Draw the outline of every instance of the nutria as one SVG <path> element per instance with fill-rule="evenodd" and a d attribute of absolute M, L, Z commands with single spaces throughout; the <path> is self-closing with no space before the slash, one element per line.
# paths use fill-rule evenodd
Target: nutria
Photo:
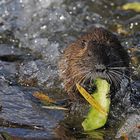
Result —
<path fill-rule="evenodd" d="M 106 79 L 111 85 L 113 87 L 115 87 L 115 89 L 118 89 L 122 79 L 126 75 L 127 69 L 129 66 L 129 57 L 126 50 L 124 49 L 120 43 L 115 35 L 109 31 L 103 28 L 94 28 L 94 29 L 87 33 L 86 33 L 65 49 L 59 62 L 60 77 L 63 81 L 64 85 L 64 87 L 66 91 L 72 100 L 74 100 L 81 99 L 80 94 L 77 93 L 76 86 L 75 88 L 76 83 L 79 83 L 83 85 L 88 85 L 86 86 L 92 85 L 92 81 L 98 77 Z"/>

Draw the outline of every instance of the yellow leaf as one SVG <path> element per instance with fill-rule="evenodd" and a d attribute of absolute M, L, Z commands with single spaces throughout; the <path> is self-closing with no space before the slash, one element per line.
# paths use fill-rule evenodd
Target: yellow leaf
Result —
<path fill-rule="evenodd" d="M 55 103 L 55 101 L 53 99 L 41 92 L 37 92 L 33 93 L 33 96 L 42 101 L 44 101 L 50 103 Z"/>
<path fill-rule="evenodd" d="M 85 89 L 78 84 L 76 84 L 76 86 L 79 91 L 84 98 L 97 110 L 101 113 L 105 115 L 107 115 L 107 113 L 103 107 L 89 94 Z"/>
<path fill-rule="evenodd" d="M 133 3 L 128 3 L 123 5 L 122 8 L 124 10 L 132 10 L 138 12 L 140 12 L 140 2 L 131 2 Z"/>

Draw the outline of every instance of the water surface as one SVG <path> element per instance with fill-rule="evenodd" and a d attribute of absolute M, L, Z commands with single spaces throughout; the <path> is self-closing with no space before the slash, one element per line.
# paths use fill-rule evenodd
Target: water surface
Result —
<path fill-rule="evenodd" d="M 1 0 L 0 3 L 0 97 L 2 108 L 0 115 L 1 122 L 0 131 L 5 132 L 12 136 L 23 138 L 51 139 L 61 137 L 62 134 L 70 139 L 96 139 L 94 138 L 110 140 L 119 139 L 120 135 L 119 129 L 123 129 L 125 127 L 132 131 L 129 135 L 130 139 L 140 139 L 139 133 L 131 128 L 124 126 L 130 122 L 140 122 L 139 115 L 140 84 L 139 80 L 140 76 L 140 48 L 140 13 L 133 11 L 124 11 L 120 9 L 122 5 L 129 2 L 134 2 L 130 0 L 117 1 L 113 0 L 108 1 L 104 0 L 88 0 L 84 1 L 80 0 L 74 1 L 76 0 Z M 37 91 L 44 91 L 51 97 L 58 99 L 62 99 L 67 98 L 63 90 L 63 84 L 59 81 L 57 65 L 58 60 L 65 47 L 92 26 L 103 27 L 110 30 L 116 34 L 124 47 L 128 50 L 133 62 L 131 66 L 133 68 L 132 77 L 132 85 L 133 91 L 130 91 L 127 85 L 128 81 L 123 81 L 121 90 L 118 93 L 113 101 L 109 121 L 107 124 L 106 129 L 102 129 L 97 131 L 86 134 L 81 131 L 75 129 L 78 121 L 74 124 L 72 123 L 74 118 L 70 116 L 69 119 L 63 117 L 67 114 L 63 111 L 58 111 L 43 109 L 40 103 L 31 95 Z M 67 122 L 71 122 L 68 125 Z M 125 133 L 129 131 L 127 129 Z M 135 120 L 130 119 L 131 117 Z"/>

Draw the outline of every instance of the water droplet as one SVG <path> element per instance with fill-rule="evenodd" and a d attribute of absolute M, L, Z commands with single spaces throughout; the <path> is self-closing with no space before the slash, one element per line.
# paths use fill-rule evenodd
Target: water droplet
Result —
<path fill-rule="evenodd" d="M 134 25 L 134 23 L 130 23 L 130 29 L 132 29 Z"/>
<path fill-rule="evenodd" d="M 118 19 L 121 17 L 119 16 L 115 17 Z"/>
<path fill-rule="evenodd" d="M 45 25 L 41 27 L 41 30 L 43 30 L 47 28 L 47 26 Z"/>
<path fill-rule="evenodd" d="M 65 18 L 62 14 L 60 17 L 60 20 L 64 20 Z"/>
<path fill-rule="evenodd" d="M 85 17 L 87 18 L 85 19 L 90 20 L 90 17 L 88 16 Z"/>
<path fill-rule="evenodd" d="M 138 24 L 138 22 L 135 22 L 136 27 Z"/>
<path fill-rule="evenodd" d="M 69 13 L 71 16 L 72 12 L 72 11 L 70 11 Z"/>
<path fill-rule="evenodd" d="M 76 7 L 73 7 L 73 10 L 76 10 Z"/>
<path fill-rule="evenodd" d="M 109 4 L 112 6 L 116 5 L 112 2 Z"/>
<path fill-rule="evenodd" d="M 109 7 L 107 5 L 103 5 L 105 6 L 103 7 L 107 9 Z"/>
<path fill-rule="evenodd" d="M 8 16 L 9 14 L 9 13 L 6 9 L 5 11 L 5 15 L 3 16 Z"/>
<path fill-rule="evenodd" d="M 23 0 L 18 1 L 21 3 L 23 3 Z"/>
<path fill-rule="evenodd" d="M 128 45 L 128 42 L 125 42 L 126 45 Z"/>

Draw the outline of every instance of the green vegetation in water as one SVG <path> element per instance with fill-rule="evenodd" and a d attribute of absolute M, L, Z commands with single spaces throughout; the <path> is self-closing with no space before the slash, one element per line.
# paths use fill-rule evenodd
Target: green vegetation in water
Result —
<path fill-rule="evenodd" d="M 132 10 L 136 12 L 140 12 L 140 2 L 133 2 L 131 3 L 127 3 L 122 6 L 122 9 L 125 10 Z"/>
<path fill-rule="evenodd" d="M 107 113 L 108 114 L 110 106 L 110 99 L 111 98 L 107 97 L 110 91 L 110 84 L 105 80 L 98 78 L 97 78 L 95 82 L 96 87 L 97 87 L 96 91 L 92 94 L 93 98 L 104 108 Z M 100 112 L 96 109 L 93 107 L 91 107 L 90 110 L 87 115 L 85 119 L 82 123 L 82 125 L 85 131 L 95 130 L 96 129 L 100 128 L 104 126 L 107 120 L 107 116 L 109 115 L 106 115 Z"/>

